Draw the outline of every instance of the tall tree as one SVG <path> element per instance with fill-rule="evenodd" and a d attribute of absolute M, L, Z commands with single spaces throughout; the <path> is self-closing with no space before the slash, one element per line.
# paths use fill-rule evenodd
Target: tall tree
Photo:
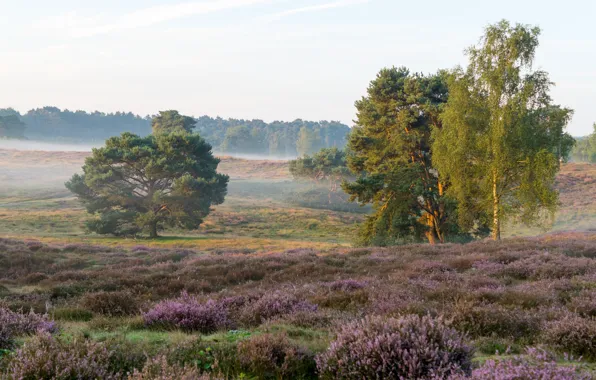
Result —
<path fill-rule="evenodd" d="M 189 229 L 197 228 L 209 213 L 212 205 L 222 204 L 227 191 L 228 176 L 217 173 L 218 159 L 212 155 L 211 146 L 197 134 L 192 134 L 182 131 L 176 131 L 169 134 L 161 133 L 144 137 L 128 133 L 107 140 L 105 147 L 93 150 L 92 155 L 86 159 L 82 175 L 75 174 L 65 186 L 76 195 L 86 208 L 88 212 L 98 217 L 87 224 L 88 230 L 102 234 L 133 235 L 145 230 L 152 238 L 157 237 L 158 231 L 166 225 Z"/>
<path fill-rule="evenodd" d="M 467 70 L 456 69 L 449 83 L 449 99 L 442 116 L 443 126 L 434 130 L 433 162 L 442 176 L 450 183 L 449 194 L 458 200 L 460 226 L 466 228 L 474 224 L 473 216 L 482 211 L 491 215 L 492 237 L 500 240 L 502 223 L 509 217 L 516 216 L 529 225 L 549 221 L 545 216 L 552 216 L 556 208 L 558 197 L 553 185 L 559 166 L 559 158 L 568 148 L 569 136 L 563 131 L 571 115 L 571 110 L 552 105 L 549 90 L 552 84 L 545 71 L 532 71 L 532 64 L 538 44 L 539 28 L 502 21 L 487 28 L 480 44 L 468 49 L 469 63 Z"/>
<path fill-rule="evenodd" d="M 453 229 L 453 204 L 444 197 L 445 184 L 439 180 L 437 173 L 432 166 L 430 144 L 431 128 L 440 128 L 439 114 L 448 97 L 444 73 L 428 76 L 410 73 L 406 68 L 382 69 L 370 84 L 366 96 L 356 102 L 357 120 L 349 139 L 348 147 L 351 153 L 348 157 L 348 166 L 358 177 L 355 182 L 343 184 L 344 191 L 363 204 L 371 203 L 375 209 L 362 230 L 364 244 L 384 244 L 383 241 L 417 241 L 426 238 L 431 243 L 444 242 L 447 234 L 459 232 Z"/>
<path fill-rule="evenodd" d="M 182 131 L 191 132 L 193 128 L 195 128 L 197 121 L 192 117 L 181 115 L 178 111 L 172 110 L 160 111 L 158 116 L 155 116 L 152 121 L 152 129 L 154 134 L 161 133 L 169 133 L 175 131 Z"/>

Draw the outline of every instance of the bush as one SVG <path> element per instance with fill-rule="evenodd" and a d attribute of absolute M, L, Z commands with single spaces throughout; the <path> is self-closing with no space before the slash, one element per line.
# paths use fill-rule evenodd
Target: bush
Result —
<path fill-rule="evenodd" d="M 280 379 L 284 378 L 293 379 L 306 379 L 315 378 L 316 366 L 313 355 L 308 351 L 291 343 L 285 335 L 278 335 L 264 334 L 239 342 L 238 347 L 238 357 L 241 364 L 250 374 L 255 376 L 260 379 Z"/>
<path fill-rule="evenodd" d="M 130 380 L 168 380 L 172 379 L 189 380 L 207 380 L 211 378 L 207 375 L 201 375 L 196 367 L 192 366 L 184 366 L 170 365 L 165 356 L 161 356 L 148 360 L 141 371 L 136 370 L 127 378 Z"/>
<path fill-rule="evenodd" d="M 535 350 L 533 354 L 530 350 L 528 357 L 521 357 L 517 356 L 511 359 L 503 360 L 499 361 L 491 360 L 486 361 L 481 367 L 474 370 L 472 374 L 472 379 L 477 380 L 491 379 L 508 380 L 534 380 L 538 379 L 551 380 L 588 380 L 593 378 L 587 373 L 582 373 L 574 366 L 559 366 L 556 362 L 543 352 Z M 457 376 L 452 379 L 459 379 L 463 380 L 470 378 L 461 376 Z"/>
<path fill-rule="evenodd" d="M 275 292 L 267 293 L 257 300 L 249 304 L 242 309 L 240 318 L 245 323 L 251 325 L 258 325 L 272 318 L 283 316 L 298 312 L 315 312 L 319 307 L 307 301 L 301 300 L 294 295 L 286 292 L 276 291 Z"/>
<path fill-rule="evenodd" d="M 56 331 L 56 326 L 53 321 L 49 321 L 45 315 L 36 314 L 32 312 L 25 314 L 17 313 L 5 308 L 0 308 L 0 349 L 7 349 L 13 347 L 13 339 L 17 336 L 31 334 L 33 334 L 39 331 L 43 332 L 52 333 Z"/>
<path fill-rule="evenodd" d="M 340 331 L 336 340 L 332 342 L 328 350 L 317 357 L 317 365 L 322 379 L 387 379 L 391 378 L 398 379 L 404 378 L 411 379 L 429 378 L 435 376 L 442 378 L 459 373 L 470 374 L 473 349 L 465 343 L 463 337 L 456 331 L 446 326 L 441 319 L 434 319 L 428 316 L 420 317 L 413 314 L 399 319 L 392 318 L 368 317 L 362 320 L 345 325 Z"/>
<path fill-rule="evenodd" d="M 539 321 L 540 316 L 534 311 L 527 311 L 517 308 L 513 309 L 509 309 L 499 305 L 489 304 L 482 304 L 478 305 L 468 302 L 457 302 L 451 315 L 454 327 L 474 337 L 487 336 L 493 335 L 515 339 L 532 337 L 539 332 Z"/>
<path fill-rule="evenodd" d="M 222 303 L 211 300 L 203 303 L 185 293 L 181 297 L 171 300 L 166 300 L 159 303 L 146 313 L 143 314 L 145 324 L 149 327 L 170 329 L 177 328 L 187 331 L 198 331 L 205 334 L 211 333 L 221 329 L 231 328 L 233 324 L 229 317 L 228 309 Z"/>
<path fill-rule="evenodd" d="M 564 318 L 554 321 L 546 322 L 543 331 L 543 337 L 544 343 L 549 344 L 563 351 L 590 359 L 596 359 L 596 319 L 592 318 L 584 318 L 575 314 L 569 313 Z"/>
<path fill-rule="evenodd" d="M 71 345 L 56 339 L 48 334 L 40 334 L 30 341 L 26 342 L 24 346 L 17 351 L 9 364 L 6 379 L 111 379 L 115 378 L 115 374 L 110 372 L 110 355 L 107 349 L 101 344 L 75 338 Z"/>
<path fill-rule="evenodd" d="M 126 316 L 138 314 L 141 308 L 141 305 L 137 298 L 131 293 L 127 291 L 103 292 L 92 293 L 88 293 L 83 296 L 81 302 L 84 308 L 96 313 L 108 316 Z"/>

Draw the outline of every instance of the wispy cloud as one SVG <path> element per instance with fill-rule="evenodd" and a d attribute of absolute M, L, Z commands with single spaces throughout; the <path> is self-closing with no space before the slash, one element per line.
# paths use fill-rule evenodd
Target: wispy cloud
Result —
<path fill-rule="evenodd" d="M 110 22 L 102 22 L 97 18 L 90 18 L 79 15 L 75 12 L 70 12 L 65 15 L 49 20 L 40 21 L 35 28 L 42 29 L 50 28 L 55 29 L 66 29 L 69 36 L 75 38 L 95 36 L 123 30 L 146 27 L 186 17 L 260 4 L 273 2 L 277 0 L 211 0 L 207 1 L 197 1 L 151 7 L 131 12 L 121 16 Z M 105 20 L 106 16 L 101 18 Z"/>
<path fill-rule="evenodd" d="M 337 8 L 341 8 L 361 4 L 369 3 L 372 0 L 340 0 L 338 1 L 322 4 L 308 6 L 291 9 L 272 14 L 266 16 L 261 19 L 263 21 L 276 21 L 282 18 L 293 15 L 302 13 L 315 12 L 327 10 Z"/>

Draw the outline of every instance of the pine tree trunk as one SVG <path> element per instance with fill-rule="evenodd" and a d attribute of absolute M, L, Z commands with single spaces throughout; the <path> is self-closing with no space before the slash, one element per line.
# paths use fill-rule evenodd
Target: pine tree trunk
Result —
<path fill-rule="evenodd" d="M 435 245 L 437 243 L 435 234 L 434 223 L 433 219 L 431 215 L 427 215 L 426 218 L 427 225 L 428 227 L 428 231 L 426 232 L 426 236 L 428 240 L 431 245 Z"/>
<path fill-rule="evenodd" d="M 149 226 L 150 230 L 149 232 L 151 240 L 152 239 L 154 239 L 158 237 L 157 228 L 157 222 L 154 222 Z"/>
<path fill-rule="evenodd" d="M 497 241 L 501 239 L 500 220 L 500 207 L 498 194 L 497 179 L 497 175 L 496 170 L 493 175 L 493 229 L 492 234 L 493 240 Z"/>

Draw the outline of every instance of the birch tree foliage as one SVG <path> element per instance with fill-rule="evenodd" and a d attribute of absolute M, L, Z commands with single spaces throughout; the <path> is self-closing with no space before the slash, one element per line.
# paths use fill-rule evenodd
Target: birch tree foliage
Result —
<path fill-rule="evenodd" d="M 433 130 L 433 164 L 449 184 L 448 193 L 458 201 L 460 226 L 470 228 L 476 214 L 491 214 L 492 237 L 496 240 L 500 239 L 502 222 L 512 217 L 517 217 L 526 224 L 548 226 L 557 207 L 558 194 L 554 187 L 560 157 L 571 149 L 571 137 L 564 131 L 573 111 L 553 104 L 549 92 L 552 84 L 546 72 L 532 69 L 540 32 L 539 28 L 503 22 L 487 27 L 479 45 L 471 47 L 467 52 L 469 63 L 467 69 L 455 69 L 449 81 L 449 99 L 441 116 L 442 128 Z"/>

